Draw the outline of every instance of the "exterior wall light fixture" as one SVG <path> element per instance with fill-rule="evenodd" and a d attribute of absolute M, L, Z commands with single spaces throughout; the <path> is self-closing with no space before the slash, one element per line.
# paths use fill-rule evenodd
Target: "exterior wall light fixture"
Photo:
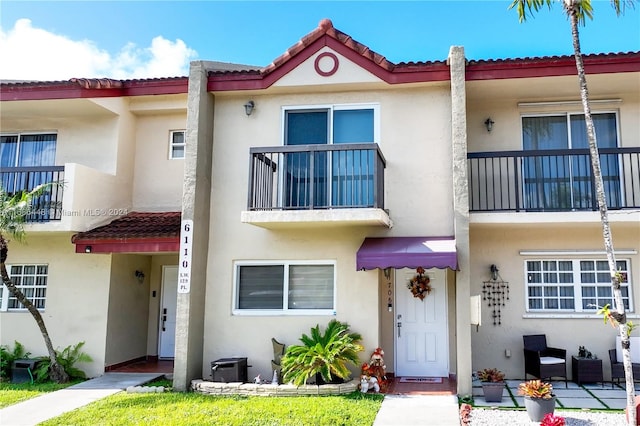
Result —
<path fill-rule="evenodd" d="M 382 270 L 386 279 L 389 280 L 391 276 L 391 268 L 386 268 Z"/>
<path fill-rule="evenodd" d="M 491 278 L 493 281 L 497 281 L 499 275 L 498 274 L 499 270 L 495 264 L 493 264 L 490 266 Z"/>
<path fill-rule="evenodd" d="M 138 282 L 142 284 L 144 281 L 145 276 L 144 272 L 140 270 L 136 270 L 135 273 L 135 277 L 138 281 Z"/>
<path fill-rule="evenodd" d="M 492 130 L 493 124 L 495 123 L 489 116 L 484 122 L 485 125 L 488 132 L 491 132 Z"/>
<path fill-rule="evenodd" d="M 249 116 L 251 115 L 255 107 L 255 104 L 253 100 L 249 100 L 244 106 L 246 115 Z"/>
<path fill-rule="evenodd" d="M 85 253 L 91 253 L 92 251 L 92 246 L 88 245 L 86 246 L 85 247 Z"/>

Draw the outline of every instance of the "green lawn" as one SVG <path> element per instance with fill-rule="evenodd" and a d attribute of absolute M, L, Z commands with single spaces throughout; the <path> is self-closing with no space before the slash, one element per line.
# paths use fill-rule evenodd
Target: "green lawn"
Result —
<path fill-rule="evenodd" d="M 364 395 L 358 392 L 340 396 L 261 397 L 223 397 L 189 393 L 175 393 L 169 392 L 160 394 L 119 393 L 40 424 L 41 426 L 96 425 L 104 426 L 111 425 L 143 426 L 158 425 L 168 426 L 181 425 L 254 425 L 258 426 L 269 425 L 372 425 L 384 396 L 374 394 Z"/>
<path fill-rule="evenodd" d="M 44 393 L 50 392 L 65 388 L 77 382 L 59 385 L 54 383 L 36 384 L 24 383 L 18 384 L 4 383 L 0 382 L 0 408 L 2 408 L 40 395 Z"/>

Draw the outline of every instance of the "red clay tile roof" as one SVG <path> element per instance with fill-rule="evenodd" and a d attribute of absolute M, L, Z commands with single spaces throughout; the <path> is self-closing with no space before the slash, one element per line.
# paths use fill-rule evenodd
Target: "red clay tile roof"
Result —
<path fill-rule="evenodd" d="M 65 81 L 0 81 L 0 101 L 80 98 L 99 97 L 110 97 L 177 94 L 188 93 L 188 77 L 173 77 L 171 78 L 162 78 L 127 80 L 84 78 L 75 78 Z"/>
<path fill-rule="evenodd" d="M 208 69 L 209 80 L 207 87 L 209 91 L 258 90 L 264 89 L 275 83 L 281 77 L 296 68 L 299 64 L 324 47 L 328 47 L 346 57 L 357 65 L 365 69 L 382 80 L 390 84 L 435 81 L 444 81 L 449 79 L 449 71 L 446 61 L 422 62 L 415 62 L 395 64 L 348 35 L 334 28 L 332 22 L 328 19 L 324 19 L 319 22 L 318 27 L 303 37 L 269 65 L 259 70 L 222 70 Z"/>
<path fill-rule="evenodd" d="M 326 35 L 338 41 L 360 55 L 374 62 L 388 71 L 392 71 L 395 65 L 389 61 L 383 56 L 371 50 L 363 44 L 358 42 L 346 34 L 334 28 L 331 20 L 327 19 L 322 19 L 319 23 L 318 27 L 302 38 L 298 42 L 277 58 L 269 65 L 261 70 L 262 74 L 267 74 L 281 66 L 297 54 L 320 38 Z"/>
<path fill-rule="evenodd" d="M 262 68 L 254 66 L 210 61 L 204 61 L 209 72 L 208 91 L 243 90 L 260 90 L 268 87 L 283 75 L 290 71 L 319 48 L 326 45 L 342 53 L 359 65 L 390 84 L 433 81 L 444 81 L 449 79 L 449 71 L 446 61 L 408 62 L 393 63 L 334 27 L 330 19 L 323 19 L 315 29 L 303 37 L 269 65 Z M 67 81 L 36 82 L 32 81 L 0 81 L 0 101 L 20 100 L 154 95 L 188 93 L 188 77 L 171 77 L 127 80 L 75 78 Z M 512 78 L 554 76 L 576 74 L 573 55 L 559 56 L 474 60 L 468 61 L 467 80 L 484 80 Z M 640 72 L 640 52 L 583 54 L 587 73 Z"/>
<path fill-rule="evenodd" d="M 134 239 L 157 238 L 179 238 L 180 232 L 181 212 L 133 212 L 114 220 L 110 223 L 93 229 L 88 231 L 75 234 L 72 238 L 73 243 L 101 240 L 117 240 Z"/>

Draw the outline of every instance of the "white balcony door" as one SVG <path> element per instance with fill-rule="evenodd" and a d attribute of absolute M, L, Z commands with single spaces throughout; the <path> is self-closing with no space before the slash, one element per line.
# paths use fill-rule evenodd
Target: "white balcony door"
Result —
<path fill-rule="evenodd" d="M 177 296 L 178 266 L 163 266 L 161 305 L 159 327 L 159 358 L 175 358 L 175 342 L 176 320 Z"/>
<path fill-rule="evenodd" d="M 396 376 L 438 377 L 448 377 L 449 370 L 448 366 L 449 352 L 448 347 L 447 300 L 445 274 L 443 270 L 431 269 L 426 272 L 431 281 L 432 291 L 422 301 L 414 296 L 407 287 L 409 280 L 416 275 L 415 270 L 403 269 L 396 271 L 396 316 L 395 321 L 396 365 L 395 372 Z"/>

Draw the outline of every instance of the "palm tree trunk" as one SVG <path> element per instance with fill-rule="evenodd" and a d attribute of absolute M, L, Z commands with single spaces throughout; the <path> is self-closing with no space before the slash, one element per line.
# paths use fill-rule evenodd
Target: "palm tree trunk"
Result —
<path fill-rule="evenodd" d="M 627 394 L 627 416 L 629 425 L 636 425 L 636 416 L 633 372 L 630 351 L 630 342 L 625 311 L 620 284 L 620 277 L 617 272 L 615 255 L 608 217 L 608 212 L 598 150 L 595 130 L 590 108 L 588 91 L 579 38 L 577 13 L 578 9 L 577 0 L 565 0 L 565 8 L 570 19 L 575 59 L 578 73 L 581 99 L 584 111 L 593 177 L 595 182 L 596 194 L 600 215 L 604 243 L 611 277 L 611 281 L 615 310 L 614 318 L 618 325 L 618 330 L 622 343 L 623 364 L 625 372 L 625 379 Z"/>
<path fill-rule="evenodd" d="M 62 366 L 58 363 L 55 351 L 42 316 L 38 310 L 19 288 L 14 285 L 9 275 L 5 264 L 8 254 L 8 248 L 6 240 L 0 234 L 0 273 L 3 283 L 7 288 L 10 294 L 14 297 L 30 312 L 37 324 L 43 337 L 50 359 L 50 369 L 49 373 L 51 380 L 57 383 L 65 383 L 69 381 L 69 377 Z"/>

